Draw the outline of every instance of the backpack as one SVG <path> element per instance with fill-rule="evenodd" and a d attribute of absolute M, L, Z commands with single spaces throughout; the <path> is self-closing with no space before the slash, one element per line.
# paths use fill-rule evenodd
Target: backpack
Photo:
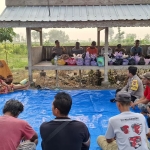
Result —
<path fill-rule="evenodd" d="M 144 58 L 140 58 L 139 63 L 138 61 L 138 65 L 145 65 L 145 61 Z"/>
<path fill-rule="evenodd" d="M 136 62 L 134 58 L 131 58 L 129 61 L 128 65 L 136 65 Z"/>
<path fill-rule="evenodd" d="M 117 59 L 115 60 L 117 61 L 113 62 L 113 65 L 122 65 L 123 63 L 123 59 Z"/>

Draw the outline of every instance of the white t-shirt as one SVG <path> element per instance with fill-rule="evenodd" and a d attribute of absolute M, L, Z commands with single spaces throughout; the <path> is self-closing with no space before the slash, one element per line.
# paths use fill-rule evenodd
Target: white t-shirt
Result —
<path fill-rule="evenodd" d="M 130 112 L 128 111 L 129 112 L 124 112 L 120 114 L 109 119 L 108 128 L 105 136 L 107 140 L 108 139 L 113 139 L 115 136 L 118 147 L 119 150 L 148 150 L 148 147 L 146 142 L 147 140 L 146 135 L 149 131 L 146 121 L 145 117 L 142 114 Z"/>

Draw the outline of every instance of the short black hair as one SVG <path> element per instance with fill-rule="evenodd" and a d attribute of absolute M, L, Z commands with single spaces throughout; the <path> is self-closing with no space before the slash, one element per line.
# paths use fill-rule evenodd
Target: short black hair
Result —
<path fill-rule="evenodd" d="M 128 66 L 129 74 L 130 72 L 133 76 L 136 75 L 137 69 L 137 67 L 131 66 L 129 68 Z"/>
<path fill-rule="evenodd" d="M 76 44 L 81 44 L 78 42 L 76 42 Z"/>
<path fill-rule="evenodd" d="M 55 42 L 55 44 L 59 42 L 57 39 Z"/>
<path fill-rule="evenodd" d="M 92 41 L 91 45 L 96 46 L 96 42 L 94 41 Z"/>
<path fill-rule="evenodd" d="M 123 106 L 130 106 L 131 105 L 131 101 L 117 101 Z"/>
<path fill-rule="evenodd" d="M 3 114 L 7 113 L 5 112 L 10 112 L 12 116 L 16 117 L 17 116 L 23 111 L 24 107 L 22 103 L 17 100 L 11 99 L 7 101 L 4 106 L 3 110 Z"/>
<path fill-rule="evenodd" d="M 121 47 L 123 45 L 119 44 L 118 43 L 117 47 Z"/>
<path fill-rule="evenodd" d="M 135 40 L 135 44 L 136 43 L 138 42 L 139 44 L 140 40 Z"/>
<path fill-rule="evenodd" d="M 68 115 L 72 105 L 72 100 L 71 96 L 67 93 L 63 92 L 59 92 L 61 93 L 58 93 L 55 95 L 55 99 L 53 103 L 55 109 L 56 107 L 60 112 L 62 115 Z"/>

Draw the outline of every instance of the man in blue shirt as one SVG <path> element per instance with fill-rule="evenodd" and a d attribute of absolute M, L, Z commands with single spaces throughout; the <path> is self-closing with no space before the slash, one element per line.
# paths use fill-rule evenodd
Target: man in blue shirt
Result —
<path fill-rule="evenodd" d="M 135 41 L 135 46 L 132 47 L 130 51 L 131 56 L 136 56 L 134 55 L 142 56 L 143 52 L 142 48 L 138 45 L 140 45 L 140 41 L 138 40 Z"/>

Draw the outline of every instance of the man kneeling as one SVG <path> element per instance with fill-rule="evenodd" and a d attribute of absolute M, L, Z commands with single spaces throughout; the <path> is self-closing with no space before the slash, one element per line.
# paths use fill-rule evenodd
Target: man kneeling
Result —
<path fill-rule="evenodd" d="M 147 139 L 146 135 L 148 135 L 149 131 L 146 121 L 145 117 L 141 114 L 132 112 L 129 110 L 131 102 L 131 96 L 128 92 L 124 91 L 121 91 L 117 93 L 116 100 L 117 103 L 116 104 L 121 114 L 115 116 L 110 118 L 109 120 L 108 127 L 105 137 L 103 136 L 99 136 L 97 140 L 98 145 L 104 150 L 136 150 L 148 150 Z"/>

